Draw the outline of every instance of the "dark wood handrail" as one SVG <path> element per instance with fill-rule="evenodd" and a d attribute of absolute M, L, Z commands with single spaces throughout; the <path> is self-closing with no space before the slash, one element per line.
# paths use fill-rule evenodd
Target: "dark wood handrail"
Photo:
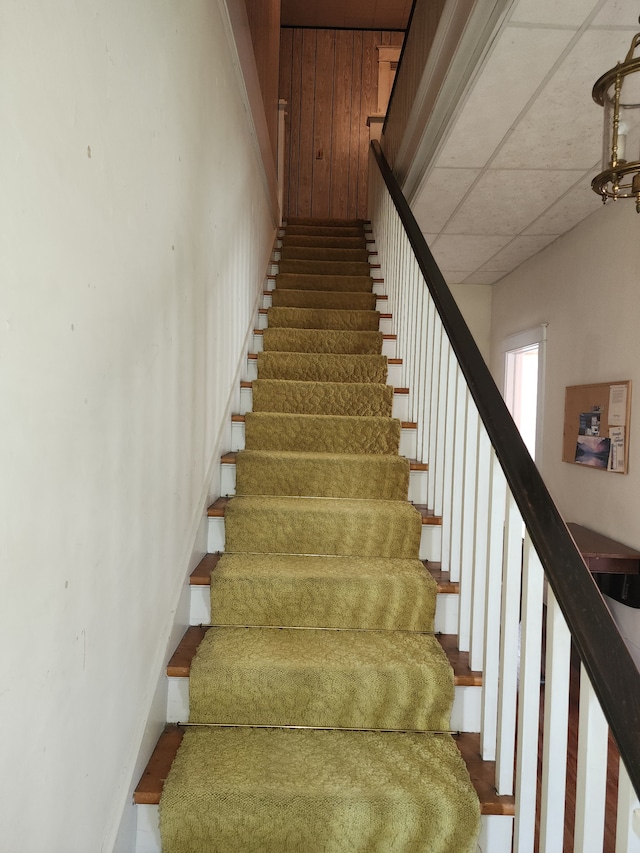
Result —
<path fill-rule="evenodd" d="M 598 588 L 585 564 L 526 447 L 468 327 L 431 253 L 398 183 L 389 166 L 378 142 L 374 140 L 371 144 L 376 161 L 397 211 L 471 393 L 549 582 L 563 613 L 578 652 L 590 679 L 617 744 L 636 793 L 640 796 L 640 674 Z"/>

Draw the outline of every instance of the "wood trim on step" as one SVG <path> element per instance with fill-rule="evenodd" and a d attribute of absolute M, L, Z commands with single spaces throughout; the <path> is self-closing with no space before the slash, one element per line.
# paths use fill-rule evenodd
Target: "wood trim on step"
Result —
<path fill-rule="evenodd" d="M 440 526 L 442 523 L 442 518 L 435 515 L 433 511 L 428 509 L 425 504 L 412 504 L 421 514 L 422 525 L 433 526 Z M 232 498 L 227 496 L 220 496 L 207 508 L 207 515 L 209 518 L 224 517 L 226 507 L 228 503 Z M 347 497 L 343 500 L 349 500 Z"/>

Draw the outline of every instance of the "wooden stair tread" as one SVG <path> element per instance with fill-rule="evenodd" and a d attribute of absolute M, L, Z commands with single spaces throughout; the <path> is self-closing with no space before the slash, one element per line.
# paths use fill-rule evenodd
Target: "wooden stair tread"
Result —
<path fill-rule="evenodd" d="M 382 334 L 383 340 L 390 340 L 397 341 L 397 334 L 394 333 Z M 254 335 L 263 335 L 264 329 L 254 329 L 253 332 Z M 269 309 L 258 309 L 261 311 L 266 311 Z M 393 315 L 382 315 L 381 316 L 390 317 Z"/>
<path fill-rule="evenodd" d="M 207 516 L 210 518 L 217 518 L 224 517 L 226 506 L 231 498 L 227 496 L 220 496 L 207 508 Z M 423 504 L 412 504 L 421 514 L 422 525 L 433 526 L 439 526 L 442 522 L 442 518 L 436 515 Z M 336 500 L 349 500 L 348 498 Z M 287 496 L 278 496 L 282 498 Z"/>
<path fill-rule="evenodd" d="M 450 581 L 450 572 L 442 571 L 440 563 L 424 560 L 425 567 L 430 573 L 438 585 L 438 591 L 442 593 L 459 594 L 459 582 Z"/>
<path fill-rule="evenodd" d="M 220 552 L 213 554 L 206 554 L 190 575 L 189 586 L 210 586 L 210 578 L 218 563 L 221 556 Z M 459 583 L 448 581 L 449 573 L 441 571 L 439 568 L 440 564 L 422 560 L 424 567 L 429 572 L 436 582 L 438 594 L 459 594 Z"/>
<path fill-rule="evenodd" d="M 387 358 L 388 365 L 402 365 L 404 361 L 400 358 Z M 258 360 L 258 353 L 249 353 L 247 357 L 249 361 L 250 360 Z"/>
<path fill-rule="evenodd" d="M 209 628 L 202 626 L 189 626 L 167 665 L 166 673 L 168 677 L 179 678 L 188 678 L 192 661 L 199 646 Z M 454 635 L 437 634 L 437 639 L 445 652 L 454 672 L 454 683 L 458 686 L 465 686 L 482 687 L 482 673 L 471 671 L 468 664 L 469 657 L 468 653 L 458 651 L 456 644 L 458 638 Z"/>
<path fill-rule="evenodd" d="M 214 554 L 206 554 L 190 575 L 189 582 L 191 586 L 210 586 L 210 575 L 216 567 L 222 554 L 216 553 Z"/>
<path fill-rule="evenodd" d="M 409 395 L 409 388 L 401 387 L 394 387 L 394 394 L 403 395 Z M 254 380 L 241 380 L 240 385 L 241 389 L 251 389 Z M 378 384 L 376 383 L 370 383 L 373 384 Z"/>
<path fill-rule="evenodd" d="M 380 313 L 380 319 L 392 319 L 393 315 L 390 313 Z M 259 308 L 258 311 L 259 314 L 264 315 L 268 314 L 269 308 Z M 352 310 L 350 309 L 309 309 L 312 310 Z M 363 311 L 368 309 L 357 309 Z"/>
<path fill-rule="evenodd" d="M 401 422 L 402 429 L 406 429 L 413 430 L 417 429 L 417 422 L 405 421 Z M 237 414 L 231 414 L 232 423 L 245 423 L 245 416 L 242 414 Z"/>
<path fill-rule="evenodd" d="M 387 301 L 388 299 L 388 294 L 376 294 L 376 300 Z M 270 296 L 274 293 L 273 289 L 263 289 L 263 296 Z M 266 310 L 265 308 L 260 310 Z"/>
<path fill-rule="evenodd" d="M 428 463 L 422 462 L 415 459 L 409 459 L 410 467 L 410 471 L 428 471 Z M 222 454 L 220 460 L 221 464 L 235 464 L 238 451 L 229 451 L 229 452 Z"/>
<path fill-rule="evenodd" d="M 206 554 L 192 572 L 189 578 L 189 586 L 209 586 L 211 582 L 211 574 L 215 569 L 222 554 Z M 440 564 L 431 562 L 423 559 L 422 563 L 426 569 L 434 579 L 437 585 L 438 593 L 447 593 L 457 595 L 460 591 L 460 584 L 449 580 L 449 572 L 444 572 L 439 569 Z M 228 456 L 234 456 L 235 454 L 229 452 Z"/>
<path fill-rule="evenodd" d="M 478 795 L 483 815 L 502 815 L 513 816 L 515 812 L 514 797 L 497 795 L 495 791 L 495 762 L 484 762 L 480 756 L 480 735 L 471 733 L 461 733 L 455 740 L 468 769 L 472 783 Z M 139 805 L 158 805 L 166 779 L 186 728 L 175 724 L 169 724 L 164 729 L 134 793 L 134 804 Z"/>

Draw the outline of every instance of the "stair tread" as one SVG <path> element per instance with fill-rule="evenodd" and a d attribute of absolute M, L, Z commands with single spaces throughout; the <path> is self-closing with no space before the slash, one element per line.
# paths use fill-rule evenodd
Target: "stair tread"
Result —
<path fill-rule="evenodd" d="M 209 630 L 228 630 L 224 628 L 210 628 L 206 626 L 189 626 L 167 665 L 166 673 L 168 677 L 179 678 L 188 678 L 190 673 L 191 665 L 198 647 Z M 436 634 L 436 638 L 442 647 L 453 669 L 454 675 L 454 685 L 459 686 L 469 686 L 478 687 L 482 686 L 482 673 L 470 671 L 468 663 L 468 653 L 460 652 L 456 647 L 457 638 L 453 635 Z M 276 628 L 247 627 L 239 630 L 281 630 Z M 308 631 L 314 632 L 314 628 L 304 630 L 305 635 Z M 386 632 L 380 631 L 381 636 Z M 371 634 L 377 634 L 372 630 Z"/>
<path fill-rule="evenodd" d="M 311 308 L 298 308 L 294 310 L 305 311 L 320 311 L 327 312 L 346 313 L 350 312 L 355 313 L 379 313 L 380 319 L 392 319 L 393 315 L 390 313 L 377 312 L 373 310 L 369 311 L 366 309 L 355 309 Z M 258 313 L 262 315 L 268 315 L 270 311 L 275 310 L 272 308 L 259 308 Z M 279 310 L 285 310 L 283 308 Z"/>
<path fill-rule="evenodd" d="M 237 454 L 242 451 L 229 451 L 229 452 L 222 454 L 220 460 L 221 464 L 228 464 L 232 465 L 236 464 Z M 421 462 L 416 459 L 409 458 L 410 468 L 411 471 L 428 471 L 428 463 Z M 325 455 L 323 454 L 313 454 L 311 451 L 304 455 L 312 456 L 317 455 Z M 275 453 L 279 453 L 279 451 L 270 451 Z"/>
<path fill-rule="evenodd" d="M 417 429 L 417 423 L 410 421 L 402 421 L 401 423 L 402 429 L 414 430 Z M 245 415 L 235 413 L 237 414 L 232 414 L 231 418 L 232 422 L 239 423 L 245 423 Z"/>
<path fill-rule="evenodd" d="M 438 585 L 438 591 L 444 593 L 459 594 L 459 582 L 450 581 L 450 572 L 442 571 L 440 563 L 425 560 L 425 566 L 432 576 Z"/>
<path fill-rule="evenodd" d="M 397 341 L 397 334 L 387 333 L 382 334 L 383 340 Z M 254 329 L 252 334 L 260 336 L 263 335 L 264 329 Z M 267 309 L 259 309 L 262 310 L 269 310 Z"/>
<path fill-rule="evenodd" d="M 206 554 L 191 574 L 189 582 L 191 586 L 210 586 L 211 573 L 215 570 L 221 556 L 220 552 L 215 554 Z M 440 564 L 425 560 L 422 561 L 425 568 L 435 580 L 438 594 L 459 594 L 459 584 L 448 581 L 448 572 L 443 572 L 434 567 Z"/>
<path fill-rule="evenodd" d="M 482 815 L 502 815 L 513 816 L 515 812 L 515 801 L 513 796 L 498 796 L 495 791 L 495 762 L 484 762 L 480 756 L 480 738 L 478 734 L 462 733 L 455 737 L 455 742 L 467 766 L 472 782 L 479 797 Z M 134 793 L 134 802 L 138 805 L 158 805 L 167 776 L 186 730 L 184 726 L 168 724 L 162 733 Z"/>
<path fill-rule="evenodd" d="M 437 526 L 441 525 L 442 521 L 441 517 L 435 516 L 434 512 L 422 504 L 410 504 L 420 513 L 422 525 L 433 525 Z M 226 508 L 229 502 L 232 498 L 225 496 L 220 496 L 208 507 L 207 514 L 209 518 L 224 517 Z M 320 500 L 349 500 L 351 499 L 329 498 L 321 498 Z M 261 500 L 268 499 L 261 495 Z M 313 498 L 303 498 L 306 500 L 313 500 Z M 289 496 L 293 498 L 298 496 Z"/>
<path fill-rule="evenodd" d="M 285 381 L 290 381 L 296 383 L 302 383 L 306 382 L 309 385 L 329 385 L 333 384 L 348 385 L 356 385 L 369 384 L 374 385 L 379 383 L 361 383 L 339 382 L 327 382 L 304 380 L 290 380 L 270 379 L 241 380 L 240 385 L 241 389 L 252 389 L 253 383 L 257 381 L 264 382 L 271 382 L 273 383 Z M 410 391 L 410 388 L 393 386 L 393 393 L 401 396 L 408 395 Z"/>

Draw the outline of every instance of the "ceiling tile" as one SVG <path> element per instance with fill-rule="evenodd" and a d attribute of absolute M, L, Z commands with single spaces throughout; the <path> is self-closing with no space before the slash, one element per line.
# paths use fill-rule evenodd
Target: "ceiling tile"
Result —
<path fill-rule="evenodd" d="M 561 196 L 582 176 L 583 171 L 523 170 L 503 171 L 489 170 L 479 180 L 458 211 L 448 223 L 444 230 L 445 234 L 483 235 L 494 234 L 517 235 Z"/>
<path fill-rule="evenodd" d="M 431 247 L 434 258 L 442 270 L 473 272 L 509 242 L 510 238 L 506 236 L 466 236 L 462 239 L 458 236 L 441 235 Z"/>
<path fill-rule="evenodd" d="M 603 72 L 612 64 L 627 39 L 627 32 L 605 31 L 586 31 L 550 81 L 516 127 L 491 164 L 491 168 L 556 168 L 561 164 L 569 167 L 587 169 L 598 157 L 601 150 L 603 111 L 593 101 L 591 92 L 595 78 L 592 69 L 601 67 Z"/>
<path fill-rule="evenodd" d="M 526 103 L 536 90 L 562 53 L 573 35 L 573 31 L 507 27 L 503 32 L 467 100 L 438 160 L 437 166 L 482 167 L 487 163 L 497 145 L 507 132 Z"/>
<path fill-rule="evenodd" d="M 598 4 L 598 0 L 562 0 L 562 4 L 555 0 L 519 0 L 509 19 L 509 23 L 514 22 L 541 24 L 546 24 L 558 26 L 573 26 L 578 28 Z"/>
<path fill-rule="evenodd" d="M 463 283 L 466 285 L 488 285 L 493 284 L 502 278 L 506 273 L 503 271 L 493 271 L 483 270 L 481 271 L 477 271 L 467 276 Z"/>
<path fill-rule="evenodd" d="M 555 239 L 555 235 L 542 235 L 538 236 L 519 236 L 514 239 L 482 266 L 482 271 L 501 271 L 505 273 L 513 269 L 528 258 L 540 251 Z"/>
<path fill-rule="evenodd" d="M 637 32 L 638 28 L 638 4 L 637 0 L 610 0 L 605 4 L 592 23 L 593 26 L 607 26 L 628 27 Z M 611 66 L 615 65 L 616 59 L 623 59 L 626 52 L 625 50 L 625 54 L 612 61 Z M 631 43 L 631 35 L 627 41 Z"/>
<path fill-rule="evenodd" d="M 428 232 L 432 231 L 437 232 L 443 227 L 458 205 L 463 199 L 471 186 L 480 173 L 481 170 L 440 168 L 436 168 L 431 173 L 411 206 L 414 214 L 422 230 Z"/>
<path fill-rule="evenodd" d="M 461 283 L 468 277 L 469 273 L 468 271 L 442 271 L 443 276 L 445 280 L 448 285 L 457 284 Z"/>
<path fill-rule="evenodd" d="M 591 188 L 590 183 L 591 174 L 586 174 L 570 190 L 537 219 L 524 231 L 524 235 L 560 235 L 569 230 L 585 218 L 598 210 L 602 203 Z"/>

